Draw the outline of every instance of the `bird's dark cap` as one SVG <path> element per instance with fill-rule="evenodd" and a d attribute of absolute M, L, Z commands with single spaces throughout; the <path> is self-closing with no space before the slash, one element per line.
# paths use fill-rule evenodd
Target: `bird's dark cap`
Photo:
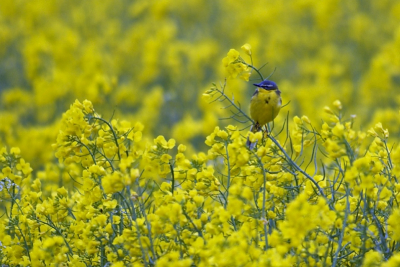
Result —
<path fill-rule="evenodd" d="M 276 83 L 272 81 L 268 80 L 265 80 L 257 84 L 252 84 L 254 85 L 261 88 L 268 90 L 273 90 L 278 89 L 278 87 Z"/>

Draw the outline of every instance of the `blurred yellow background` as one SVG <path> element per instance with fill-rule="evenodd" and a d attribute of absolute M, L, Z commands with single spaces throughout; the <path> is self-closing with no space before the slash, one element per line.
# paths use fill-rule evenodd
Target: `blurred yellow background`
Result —
<path fill-rule="evenodd" d="M 92 101 L 97 111 L 107 119 L 116 118 L 142 122 L 145 127 L 144 133 L 150 138 L 161 135 L 198 148 L 204 145 L 204 138 L 218 125 L 223 123 L 217 120 L 225 116 L 221 105 L 210 105 L 201 98 L 202 93 L 214 82 L 223 82 L 225 75 L 221 60 L 231 48 L 239 49 L 246 42 L 252 46 L 255 67 L 266 64 L 262 71 L 265 77 L 277 68 L 271 79 L 277 83 L 282 93 L 284 103 L 290 102 L 276 119 L 279 124 L 288 115 L 306 115 L 314 122 L 320 122 L 322 118 L 319 113 L 337 99 L 342 102 L 346 116 L 357 114 L 357 127 L 364 130 L 379 121 L 394 135 L 400 135 L 400 129 L 390 127 L 392 122 L 399 119 L 400 87 L 400 2 L 387 0 L 373 1 L 346 1 L 332 0 L 320 1 L 300 0 L 278 1 L 225 1 L 139 0 L 133 1 L 1 0 L 0 8 L 0 145 L 17 146 L 21 148 L 21 155 L 35 167 L 54 160 L 51 144 L 55 142 L 61 116 L 76 99 Z M 227 94 L 235 97 L 246 110 L 258 78 L 254 73 L 249 82 L 228 79 Z"/>

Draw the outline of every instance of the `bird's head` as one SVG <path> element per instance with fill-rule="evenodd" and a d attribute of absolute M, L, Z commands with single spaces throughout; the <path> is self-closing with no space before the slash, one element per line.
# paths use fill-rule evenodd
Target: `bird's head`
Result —
<path fill-rule="evenodd" d="M 252 84 L 260 88 L 267 90 L 277 90 L 278 88 L 277 84 L 274 82 L 269 80 L 265 80 L 257 84 Z"/>

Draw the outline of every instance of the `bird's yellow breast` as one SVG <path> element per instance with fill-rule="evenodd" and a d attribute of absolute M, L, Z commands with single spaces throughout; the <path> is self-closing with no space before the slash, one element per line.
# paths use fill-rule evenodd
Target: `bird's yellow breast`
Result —
<path fill-rule="evenodd" d="M 278 114 L 281 108 L 281 103 L 282 103 L 279 90 L 266 90 L 261 88 L 257 88 L 257 89 L 251 100 L 250 105 L 250 115 L 253 120 L 261 126 L 262 126 L 269 122 L 273 121 Z"/>

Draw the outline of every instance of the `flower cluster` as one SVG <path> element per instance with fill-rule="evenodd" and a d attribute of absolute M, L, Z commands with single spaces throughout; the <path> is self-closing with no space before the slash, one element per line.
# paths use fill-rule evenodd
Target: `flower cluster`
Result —
<path fill-rule="evenodd" d="M 344 122 L 337 102 L 333 103 L 339 113 L 327 112 L 336 119 L 322 123 L 320 133 L 307 117 L 294 118 L 295 124 L 290 132 L 293 136 L 291 145 L 280 142 L 289 139 L 282 134 L 274 137 L 275 130 L 267 136 L 259 132 L 250 137 L 259 140 L 254 150 L 246 148 L 246 138 L 236 126 L 218 127 L 205 139 L 209 151 L 188 156 L 186 146 L 159 136 L 146 145 L 142 139 L 143 124 L 124 121 L 103 119 L 94 109 L 91 102 L 76 100 L 63 116 L 57 141 L 53 146 L 62 169 L 61 177 L 67 173 L 71 179 L 62 179 L 63 186 L 46 189 L 41 182 L 48 183 L 39 177 L 31 177 L 32 168 L 21 158 L 19 148 L 1 149 L 1 192 L 6 214 L 0 228 L 1 239 L 0 260 L 5 265 L 34 266 L 61 264 L 68 266 L 179 266 L 242 265 L 289 266 L 304 264 L 316 266 L 331 265 L 354 265 L 381 262 L 383 266 L 391 266 L 399 261 L 400 228 L 397 223 L 400 213 L 397 203 L 400 199 L 398 182 L 400 161 L 400 148 L 390 149 L 388 131 L 380 123 L 366 133 L 353 131 L 352 124 Z M 306 171 L 305 159 L 316 162 L 324 153 L 326 160 L 315 165 L 312 171 Z M 213 90 L 214 95 L 223 93 Z"/>
<path fill-rule="evenodd" d="M 222 62 L 225 68 L 227 73 L 227 77 L 233 79 L 240 75 L 240 78 L 245 79 L 243 80 L 248 81 L 251 74 L 249 70 L 249 66 L 240 56 L 239 52 L 234 49 L 231 49 L 225 58 L 223 58 Z M 242 47 L 247 50 L 247 52 L 250 57 L 251 55 L 251 47 L 247 44 Z"/>
<path fill-rule="evenodd" d="M 147 0 L 97 1 L 72 2 L 68 0 L 43 3 L 39 0 L 4 0 L 0 20 L 0 93 L 0 143 L 9 147 L 20 147 L 25 159 L 36 169 L 53 160 L 52 151 L 46 148 L 57 137 L 58 119 L 75 99 L 90 99 L 106 118 L 123 115 L 127 120 L 145 122 L 149 138 L 155 138 L 161 133 L 187 145 L 190 151 L 202 146 L 202 141 L 219 123 L 217 119 L 228 115 L 214 105 L 207 105 L 199 101 L 202 91 L 194 88 L 204 88 L 227 72 L 226 76 L 248 80 L 253 69 L 249 65 L 264 67 L 263 72 L 270 73 L 276 68 L 274 77 L 283 92 L 284 102 L 291 101 L 291 115 L 311 114 L 337 99 L 341 100 L 351 114 L 359 114 L 358 122 L 369 127 L 381 121 L 394 136 L 400 131 L 394 126 L 398 118 L 398 110 L 391 108 L 399 105 L 400 101 L 397 90 L 399 86 L 397 52 L 400 43 L 398 19 L 400 12 L 396 1 L 366 5 L 361 1 L 300 2 L 295 0 L 287 2 L 241 2 L 216 0 L 205 4 L 200 2 Z M 229 79 L 229 88 L 243 106 L 247 105 L 252 93 L 246 83 Z M 227 51 L 227 44 L 239 44 L 244 40 L 249 43 L 228 52 L 223 64 L 215 64 Z M 316 124 L 320 120 L 309 116 L 312 122 Z M 282 121 L 284 117 L 280 116 L 276 121 Z"/>
<path fill-rule="evenodd" d="M 164 0 L 81 1 L 1 0 L 0 10 L 0 265 L 9 266 L 366 266 L 400 266 L 399 192 L 400 162 L 399 68 L 398 49 L 400 44 L 399 5 L 396 1 L 298 1 L 200 1 Z M 278 117 L 261 132 L 249 133 L 245 131 L 252 122 L 246 108 L 255 88 L 245 81 L 258 82 L 265 79 L 260 71 L 271 74 L 282 92 L 283 107 Z M 202 90 L 225 75 L 228 79 L 221 85 L 214 85 L 203 94 L 206 101 L 201 101 Z M 244 41 L 252 43 L 230 51 L 225 44 L 239 44 Z M 246 138 L 256 145 L 251 151 L 246 146 Z M 217 104 L 209 105 L 212 101 L 225 103 L 224 108 Z"/>

